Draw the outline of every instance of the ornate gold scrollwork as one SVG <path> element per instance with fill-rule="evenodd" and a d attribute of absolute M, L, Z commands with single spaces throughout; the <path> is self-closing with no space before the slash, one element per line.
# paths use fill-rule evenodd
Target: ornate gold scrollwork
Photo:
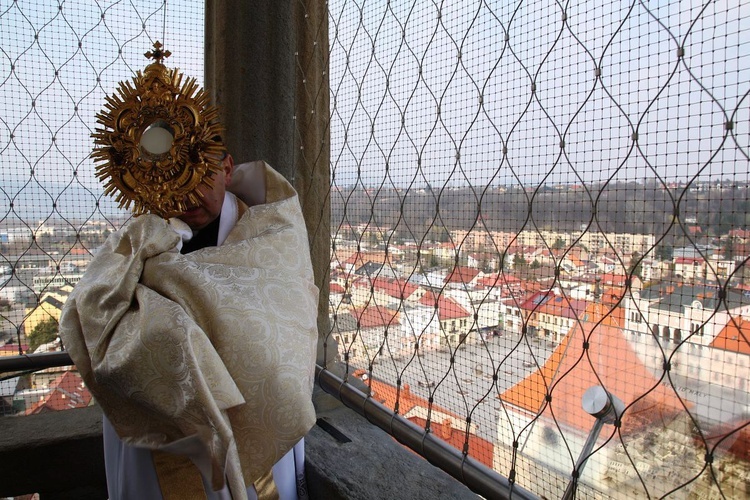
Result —
<path fill-rule="evenodd" d="M 217 121 L 218 109 L 209 104 L 209 97 L 190 77 L 183 82 L 183 74 L 176 69 L 168 70 L 161 61 L 171 53 L 162 50 L 162 46 L 157 40 L 152 51 L 146 52 L 145 57 L 155 60 L 141 74 L 140 70 L 131 81 L 120 82 L 117 92 L 106 98 L 105 108 L 95 116 L 102 128 L 97 127 L 93 135 L 95 147 L 91 157 L 97 162 L 96 175 L 104 185 L 105 195 L 114 196 L 120 208 L 132 208 L 133 214 L 153 213 L 166 218 L 173 217 L 185 211 L 186 207 L 200 203 L 201 196 L 197 188 L 202 184 L 213 186 L 212 174 L 219 171 L 224 147 L 220 138 L 221 128 Z"/>

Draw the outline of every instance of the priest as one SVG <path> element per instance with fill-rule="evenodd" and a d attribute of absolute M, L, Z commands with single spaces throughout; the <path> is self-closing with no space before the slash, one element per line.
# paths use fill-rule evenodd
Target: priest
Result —
<path fill-rule="evenodd" d="M 66 302 L 60 321 L 60 334 L 70 355 L 104 413 L 104 443 L 109 499 L 261 498 L 304 499 L 304 436 L 316 420 L 311 400 L 317 332 L 316 327 L 318 291 L 314 283 L 306 230 L 296 192 L 287 181 L 262 160 L 235 166 L 222 141 L 218 109 L 210 104 L 208 94 L 176 69 L 168 69 L 162 61 L 171 54 L 157 42 L 145 56 L 154 61 L 107 98 L 94 133 L 96 172 L 108 195 L 115 196 L 121 208 L 132 208 L 134 218 L 104 242 Z"/>

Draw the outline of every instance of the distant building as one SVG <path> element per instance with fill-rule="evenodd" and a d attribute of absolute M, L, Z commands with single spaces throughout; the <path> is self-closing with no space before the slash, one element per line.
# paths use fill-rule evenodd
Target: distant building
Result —
<path fill-rule="evenodd" d="M 706 275 L 709 280 L 714 280 L 719 279 L 726 280 L 735 273 L 737 262 L 732 259 L 720 259 L 718 255 L 713 255 L 707 262 L 707 268 Z"/>
<path fill-rule="evenodd" d="M 480 274 L 480 270 L 476 268 L 465 266 L 454 266 L 450 272 L 446 277 L 444 283 L 445 287 L 459 287 L 464 288 L 469 287 L 473 287 Z"/>
<path fill-rule="evenodd" d="M 495 270 L 499 269 L 499 262 L 500 256 L 496 253 L 483 252 L 479 253 L 473 253 L 468 255 L 467 262 L 468 267 L 475 268 L 481 270 L 487 270 L 485 269 Z"/>
<path fill-rule="evenodd" d="M 691 259 L 709 257 L 716 251 L 716 247 L 712 245 L 697 244 L 694 246 L 675 248 L 673 251 L 673 259 L 684 258 L 693 258 Z"/>
<path fill-rule="evenodd" d="M 377 305 L 373 305 L 359 309 L 355 308 L 334 317 L 332 328 L 332 336 L 337 341 L 340 358 L 352 361 L 371 361 L 377 357 L 389 357 L 393 352 L 393 348 L 389 353 L 388 348 L 392 345 L 396 347 L 401 344 L 402 330 L 401 326 L 400 313 Z M 390 345 L 385 344 L 387 337 Z"/>
<path fill-rule="evenodd" d="M 28 351 L 29 345 L 25 344 L 21 344 L 21 345 L 13 343 L 8 343 L 0 346 L 0 357 L 7 356 L 17 356 Z"/>
<path fill-rule="evenodd" d="M 38 401 L 28 401 L 25 413 L 27 415 L 87 407 L 92 401 L 92 396 L 78 373 L 71 371 L 66 371 L 49 384 L 46 394 L 40 397 Z"/>
<path fill-rule="evenodd" d="M 544 468 L 559 472 L 559 476 L 569 478 L 586 439 L 596 420 L 581 405 L 582 395 L 592 386 L 601 385 L 624 402 L 627 408 L 619 430 L 608 443 L 604 443 L 613 433 L 613 427 L 605 427 L 594 447 L 604 447 L 588 459 L 581 481 L 611 488 L 603 493 L 629 498 L 618 483 L 620 470 L 632 470 L 632 465 L 619 455 L 620 438 L 633 447 L 628 449 L 632 457 L 653 453 L 638 436 L 653 433 L 652 439 L 657 440 L 662 426 L 676 418 L 683 410 L 682 403 L 673 391 L 661 385 L 639 359 L 623 334 L 620 324 L 622 315 L 600 304 L 592 303 L 585 310 L 571 332 L 564 338 L 541 368 L 504 392 L 499 396 L 503 409 L 498 420 L 498 442 L 503 443 L 519 443 L 518 453 Z M 508 453 L 496 453 L 495 470 L 509 470 Z M 566 482 L 560 482 L 555 497 L 561 496 Z M 518 470 L 519 477 L 534 476 L 528 471 Z M 643 468 L 648 462 L 635 464 L 639 471 L 646 472 Z M 584 350 L 584 339 L 589 347 L 589 353 Z M 664 475 L 671 469 L 665 468 Z"/>
<path fill-rule="evenodd" d="M 395 309 L 403 301 L 415 303 L 425 291 L 420 287 L 407 281 L 390 276 L 373 276 L 369 275 L 364 277 L 358 278 L 352 281 L 349 292 L 351 304 L 355 307 L 361 308 L 370 305 L 378 305 L 391 307 Z"/>
<path fill-rule="evenodd" d="M 441 334 L 440 340 L 441 344 L 441 348 L 450 348 L 455 349 L 459 343 L 463 343 L 469 341 L 476 341 L 476 339 L 467 339 L 473 318 L 470 312 L 453 299 L 444 295 L 431 292 L 426 292 L 419 301 L 422 306 L 433 307 L 437 310 Z"/>
<path fill-rule="evenodd" d="M 418 302 L 415 304 L 403 304 L 401 317 L 402 321 L 401 344 L 401 351 L 398 355 L 410 356 L 414 354 L 416 348 L 418 347 L 421 352 L 431 351 L 441 349 L 444 344 L 443 334 L 442 336 L 438 312 L 432 307 L 428 306 Z"/>
<path fill-rule="evenodd" d="M 373 252 L 356 252 L 352 254 L 342 262 L 338 263 L 341 270 L 350 274 L 373 275 L 385 264 L 391 262 L 384 252 L 371 251 Z"/>
<path fill-rule="evenodd" d="M 371 281 L 372 285 L 373 293 L 381 294 L 383 299 L 377 303 L 383 304 L 387 301 L 399 303 L 403 302 L 412 303 L 416 303 L 426 291 L 423 288 L 399 278 L 382 277 L 378 277 Z"/>
<path fill-rule="evenodd" d="M 39 324 L 50 319 L 59 321 L 63 306 L 72 291 L 72 287 L 68 286 L 48 292 L 41 296 L 38 306 L 32 308 L 28 308 L 26 312 L 27 317 L 24 323 L 25 329 L 27 334 L 34 330 Z"/>
<path fill-rule="evenodd" d="M 709 346 L 711 350 L 709 363 L 710 381 L 713 384 L 746 392 L 750 391 L 750 322 L 739 316 L 730 320 L 726 325 L 716 336 Z"/>
<path fill-rule="evenodd" d="M 36 293 L 42 293 L 65 287 L 73 287 L 80 281 L 83 276 L 81 273 L 71 272 L 73 273 L 62 273 L 40 274 L 33 277 L 33 288 Z"/>
<path fill-rule="evenodd" d="M 740 243 L 745 243 L 750 242 L 750 230 L 740 229 L 733 229 L 729 231 L 728 235 L 730 238 L 734 238 Z"/>
<path fill-rule="evenodd" d="M 686 338 L 689 343 L 707 347 L 722 329 L 730 322 L 731 318 L 750 317 L 750 297 L 731 289 L 723 290 L 715 286 L 699 285 L 675 285 L 663 284 L 632 292 L 625 300 L 626 313 L 625 328 L 638 333 L 652 335 L 656 338 L 677 343 Z"/>
<path fill-rule="evenodd" d="M 444 296 L 454 301 L 469 313 L 469 320 L 465 329 L 469 331 L 462 332 L 466 342 L 472 343 L 487 339 L 488 334 L 502 323 L 501 308 L 502 304 L 498 298 L 497 290 L 480 286 L 469 289 L 456 288 L 443 290 Z"/>
<path fill-rule="evenodd" d="M 537 333 L 541 337 L 556 343 L 560 342 L 578 322 L 583 319 L 585 310 L 588 304 L 586 300 L 576 300 L 560 295 L 556 295 L 539 307 L 529 313 L 537 325 Z"/>
<path fill-rule="evenodd" d="M 0 380 L 0 417 L 13 415 L 18 412 L 13 408 L 13 401 L 15 393 L 28 388 L 28 377 L 17 376 Z"/>
<path fill-rule="evenodd" d="M 680 276 L 685 282 L 693 282 L 697 280 L 701 280 L 707 278 L 707 264 L 705 260 L 701 255 L 696 257 L 680 257 L 674 258 L 674 271 L 675 275 Z"/>
<path fill-rule="evenodd" d="M 710 384 L 714 391 L 723 388 L 745 394 L 750 390 L 750 349 L 748 345 L 750 332 L 745 318 L 750 317 L 750 297 L 731 289 L 722 290 L 715 287 L 701 286 L 676 286 L 662 285 L 636 292 L 623 301 L 626 307 L 626 329 L 630 332 L 631 344 L 645 365 L 656 373 L 661 372 L 668 357 L 671 372 L 700 384 Z M 727 417 L 740 416 L 745 409 L 739 407 L 735 410 L 717 409 L 708 401 L 705 408 L 700 408 L 702 418 L 713 421 L 725 421 Z"/>
<path fill-rule="evenodd" d="M 433 247 L 432 254 L 440 266 L 449 266 L 457 262 L 457 258 L 460 258 L 460 252 L 462 249 L 451 242 L 446 242 Z"/>
<path fill-rule="evenodd" d="M 332 315 L 331 336 L 336 342 L 338 349 L 338 353 L 341 360 L 354 360 L 363 355 L 363 347 L 360 342 L 357 342 L 358 328 L 356 318 L 347 311 Z"/>

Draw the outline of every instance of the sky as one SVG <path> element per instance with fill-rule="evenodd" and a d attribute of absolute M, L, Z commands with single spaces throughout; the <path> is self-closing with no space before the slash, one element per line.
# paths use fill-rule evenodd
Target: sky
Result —
<path fill-rule="evenodd" d="M 81 217 L 100 211 L 106 214 L 117 213 L 116 204 L 108 198 L 100 199 L 101 187 L 94 174 L 94 164 L 89 157 L 94 143 L 90 136 L 96 126 L 96 114 L 103 108 L 105 96 L 112 93 L 121 81 L 130 79 L 149 62 L 143 55 L 158 39 L 173 53 L 166 61 L 167 66 L 180 68 L 187 75 L 203 82 L 203 6 L 201 2 L 152 0 L 114 1 L 0 1 L 0 216 L 12 217 L 14 212 L 24 217 L 43 218 L 55 210 L 65 217 Z"/>
<path fill-rule="evenodd" d="M 464 1 L 460 2 L 359 0 L 329 1 L 331 113 L 331 164 L 334 186 L 425 187 L 507 185 L 531 187 L 541 184 L 644 180 L 657 177 L 666 182 L 727 178 L 747 181 L 750 150 L 750 6 L 739 2 L 644 2 Z M 142 54 L 158 39 L 174 53 L 166 63 L 203 82 L 203 8 L 201 2 L 152 0 L 104 1 L 0 1 L 0 214 L 29 213 L 42 218 L 53 210 L 87 213 L 115 210 L 106 198 L 97 206 L 101 190 L 90 158 L 95 116 L 119 81 L 127 79 L 148 63 Z"/>
<path fill-rule="evenodd" d="M 748 178 L 748 93 L 750 86 L 750 7 L 739 2 L 603 2 L 598 0 L 560 4 L 552 1 L 502 2 L 477 1 L 440 2 L 330 1 L 331 27 L 332 159 L 341 186 L 359 178 L 364 185 L 405 184 L 458 185 L 568 183 L 640 179 L 656 176 L 671 180 L 732 174 Z M 725 122 L 733 119 L 735 138 L 725 141 Z M 633 131 L 638 130 L 638 149 L 633 150 Z M 684 58 L 678 58 L 678 48 L 684 47 Z"/>

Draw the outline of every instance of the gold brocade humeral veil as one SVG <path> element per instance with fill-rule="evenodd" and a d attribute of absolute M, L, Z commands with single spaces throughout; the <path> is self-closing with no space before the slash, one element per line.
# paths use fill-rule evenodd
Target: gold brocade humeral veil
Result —
<path fill-rule="evenodd" d="M 314 425 L 315 415 L 311 400 L 317 332 L 316 322 L 318 291 L 314 284 L 305 225 L 295 191 L 284 178 L 262 162 L 236 166 L 236 179 L 251 178 L 244 172 L 256 169 L 265 177 L 266 203 L 248 208 L 221 247 L 209 247 L 183 256 L 175 250 L 179 237 L 164 219 L 155 215 L 142 215 L 108 238 L 69 297 L 60 320 L 60 332 L 67 349 L 88 386 L 121 438 L 128 444 L 157 449 L 178 449 L 181 439 L 199 440 L 211 459 L 213 488 L 222 486 L 226 477 L 235 499 L 241 497 L 237 489 L 242 482 L 249 486 L 272 467 Z M 232 189 L 242 200 L 242 193 Z"/>

